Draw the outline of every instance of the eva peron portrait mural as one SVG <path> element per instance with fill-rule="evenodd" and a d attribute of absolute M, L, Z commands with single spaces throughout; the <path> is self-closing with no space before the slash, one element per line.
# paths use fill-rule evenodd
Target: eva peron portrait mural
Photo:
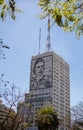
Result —
<path fill-rule="evenodd" d="M 34 62 L 32 71 L 31 80 L 31 88 L 33 89 L 37 89 L 42 88 L 40 89 L 45 88 L 51 87 L 52 83 L 51 85 L 51 79 L 52 79 L 50 75 L 48 75 L 45 73 L 46 69 L 45 67 L 45 63 L 44 59 L 40 58 L 38 59 Z"/>

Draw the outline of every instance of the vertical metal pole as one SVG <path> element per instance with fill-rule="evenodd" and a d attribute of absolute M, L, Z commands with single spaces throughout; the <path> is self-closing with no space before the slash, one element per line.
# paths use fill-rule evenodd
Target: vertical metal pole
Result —
<path fill-rule="evenodd" d="M 41 36 L 41 29 L 40 27 L 39 34 L 39 55 L 40 53 L 40 48 Z"/>

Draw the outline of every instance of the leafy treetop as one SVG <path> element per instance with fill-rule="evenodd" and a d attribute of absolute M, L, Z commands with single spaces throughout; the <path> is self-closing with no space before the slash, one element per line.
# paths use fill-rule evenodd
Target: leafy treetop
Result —
<path fill-rule="evenodd" d="M 79 38 L 81 34 L 82 36 L 83 34 L 83 0 L 39 0 L 39 3 L 38 4 L 41 8 L 42 12 L 40 16 L 41 19 L 43 19 L 49 15 L 51 16 L 51 23 L 54 24 L 56 23 L 60 28 L 61 26 L 64 31 L 70 31 L 70 32 L 74 30 L 76 33 L 77 38 Z"/>
<path fill-rule="evenodd" d="M 0 17 L 3 22 L 8 14 L 10 15 L 12 19 L 15 19 L 15 13 L 17 12 L 21 12 L 21 10 L 16 7 L 16 3 L 15 0 L 7 0 L 9 1 L 5 0 L 0 0 Z"/>

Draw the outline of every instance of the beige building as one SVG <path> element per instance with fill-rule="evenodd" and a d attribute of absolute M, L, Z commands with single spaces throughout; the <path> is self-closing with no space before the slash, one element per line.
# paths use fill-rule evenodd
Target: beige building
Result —
<path fill-rule="evenodd" d="M 31 61 L 30 78 L 30 87 L 29 94 L 26 94 L 25 97 L 25 101 L 26 103 L 30 103 L 32 107 L 32 123 L 30 128 L 28 129 L 32 130 L 36 130 L 37 128 L 35 124 L 36 117 L 37 111 L 38 109 L 42 107 L 53 106 L 56 110 L 58 113 L 59 117 L 62 121 L 62 125 L 60 126 L 59 130 L 69 130 L 70 124 L 70 84 L 69 69 L 69 65 L 58 55 L 53 52 L 45 52 L 47 53 L 40 54 L 36 56 L 33 56 Z"/>
<path fill-rule="evenodd" d="M 2 102 L 2 100 L 0 100 L 0 123 L 4 121 L 6 118 L 9 111 L 9 110 Z"/>
<path fill-rule="evenodd" d="M 12 124 L 12 120 L 15 114 L 15 111 L 11 108 L 9 108 L 3 104 L 1 100 L 0 101 L 0 130 L 2 130 L 2 128 L 5 129 L 5 128 L 9 128 L 9 130 L 12 125 L 10 124 Z"/>

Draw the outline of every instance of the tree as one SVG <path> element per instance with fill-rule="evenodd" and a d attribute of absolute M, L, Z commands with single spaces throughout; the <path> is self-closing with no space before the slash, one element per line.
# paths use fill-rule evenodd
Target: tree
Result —
<path fill-rule="evenodd" d="M 76 106 L 72 107 L 71 111 L 72 119 L 72 124 L 73 122 L 72 129 L 75 130 L 83 130 L 83 101 L 80 101 Z"/>
<path fill-rule="evenodd" d="M 0 96 L 3 94 L 4 90 L 5 88 L 6 90 L 6 88 L 9 83 L 9 81 L 5 81 L 4 78 L 3 80 L 4 74 L 0 74 Z M 9 49 L 11 47 L 9 47 L 5 44 L 3 42 L 1 38 L 0 41 L 0 61 L 2 59 L 6 59 L 5 52 L 4 54 L 4 49 Z"/>
<path fill-rule="evenodd" d="M 60 27 L 65 31 L 70 31 L 70 32 L 74 30 L 75 30 L 77 38 L 79 38 L 81 34 L 82 36 L 83 34 L 83 1 L 81 0 L 39 0 L 39 3 L 38 4 L 41 8 L 42 12 L 40 16 L 41 20 L 42 19 L 46 18 L 50 13 L 51 21 L 51 26 L 52 24 L 56 24 Z"/>
<path fill-rule="evenodd" d="M 18 130 L 21 125 L 24 125 L 21 118 L 17 112 L 15 112 L 14 108 L 15 110 L 20 97 L 19 93 L 17 97 L 17 93 L 16 88 L 14 85 L 11 87 L 11 89 L 7 87 L 9 83 L 9 81 L 5 81 L 3 78 L 4 74 L 1 74 L 0 79 L 0 98 L 1 98 L 6 102 L 4 103 L 8 106 L 6 106 L 2 104 L 0 104 L 0 130 L 5 130 L 3 129 L 8 130 Z M 3 22 L 8 14 L 9 14 L 9 16 L 13 19 L 15 19 L 16 15 L 16 12 L 21 12 L 21 10 L 20 10 L 16 7 L 16 3 L 15 0 L 0 0 L 0 17 Z M 4 47 L 5 49 L 9 49 L 9 47 L 3 43 L 2 39 L 0 39 L 0 61 L 3 57 L 4 60 L 6 58 L 4 53 L 3 51 Z"/>
<path fill-rule="evenodd" d="M 48 108 L 41 108 L 38 112 L 38 114 L 36 122 L 37 125 L 39 130 L 57 130 L 59 125 L 59 121 L 58 116 L 54 108 L 50 107 L 46 107 Z"/>
<path fill-rule="evenodd" d="M 0 107 L 0 115 L 1 113 L 0 118 L 0 130 L 12 130 L 10 129 L 14 130 L 18 130 L 20 126 L 22 123 L 21 117 L 12 109 L 5 106 L 3 108 L 5 109 L 1 109 Z M 0 106 L 1 108 L 2 106 L 3 105 Z M 3 117 L 2 115 L 3 113 Z"/>
<path fill-rule="evenodd" d="M 6 49 L 10 49 L 10 47 L 9 47 L 5 44 L 4 44 L 2 39 L 0 39 L 0 60 L 3 59 L 5 59 L 6 58 L 4 53 L 3 50 Z"/>
<path fill-rule="evenodd" d="M 15 19 L 16 15 L 16 12 L 21 12 L 21 10 L 16 7 L 16 3 L 15 0 L 0 0 L 0 17 L 3 22 L 8 14 L 9 14 L 9 16 L 13 19 Z"/>
<path fill-rule="evenodd" d="M 12 87 L 4 91 L 2 99 L 4 101 L 5 105 L 1 104 L 0 105 L 0 130 L 19 130 L 19 128 L 24 127 L 25 127 L 25 123 L 24 125 L 22 118 L 21 117 L 16 110 L 17 110 L 17 106 L 18 102 L 20 102 L 22 98 L 22 97 L 18 88 L 14 85 L 12 85 Z"/>

